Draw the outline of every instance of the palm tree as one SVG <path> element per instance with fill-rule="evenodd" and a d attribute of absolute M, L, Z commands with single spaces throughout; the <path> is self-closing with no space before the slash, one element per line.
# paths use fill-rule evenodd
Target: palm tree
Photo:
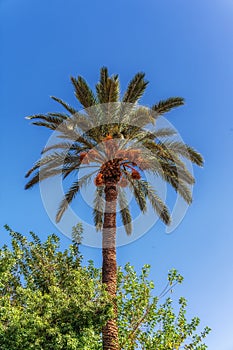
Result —
<path fill-rule="evenodd" d="M 102 231 L 102 254 L 103 258 L 102 273 L 102 280 L 113 301 L 114 316 L 103 328 L 103 350 L 119 349 L 118 337 L 116 297 L 117 272 L 116 255 L 116 227 L 117 205 L 119 205 L 121 218 L 128 236 L 132 231 L 131 216 L 126 194 L 126 187 L 131 190 L 140 209 L 144 213 L 147 208 L 148 200 L 157 214 L 165 224 L 169 224 L 171 219 L 168 208 L 158 195 L 152 185 L 146 179 L 147 172 L 160 177 L 167 182 L 190 204 L 192 200 L 190 187 L 194 182 L 194 178 L 186 168 L 183 157 L 200 166 L 204 165 L 202 158 L 193 148 L 170 138 L 176 132 L 170 128 L 162 128 L 155 131 L 148 130 L 148 125 L 154 125 L 158 117 L 174 108 L 184 104 L 184 99 L 179 97 L 172 97 L 153 105 L 150 109 L 137 105 L 147 86 L 144 73 L 137 73 L 130 82 L 124 94 L 120 99 L 120 90 L 119 79 L 117 75 L 109 76 L 107 68 L 103 67 L 100 71 L 100 79 L 96 86 L 95 94 L 81 76 L 77 78 L 71 77 L 76 97 L 84 109 L 81 113 L 59 98 L 51 97 L 65 108 L 66 113 L 52 113 L 35 115 L 28 117 L 36 125 L 46 127 L 57 132 L 57 143 L 46 147 L 42 152 L 44 156 L 27 172 L 26 177 L 32 176 L 24 188 L 28 189 L 43 180 L 60 174 L 65 178 L 70 174 L 79 174 L 84 168 L 86 173 L 74 181 L 66 193 L 57 211 L 56 222 L 60 221 L 64 213 L 82 186 L 88 185 L 93 178 L 96 189 L 93 213 L 96 229 Z"/>

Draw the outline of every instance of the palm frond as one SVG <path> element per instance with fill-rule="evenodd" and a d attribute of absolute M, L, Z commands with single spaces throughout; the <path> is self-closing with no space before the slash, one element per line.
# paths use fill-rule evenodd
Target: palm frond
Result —
<path fill-rule="evenodd" d="M 96 86 L 96 90 L 99 103 L 105 103 L 118 102 L 119 96 L 119 82 L 118 75 L 115 75 L 111 77 L 108 76 L 108 71 L 106 67 L 102 67 L 100 71 L 100 79 Z"/>
<path fill-rule="evenodd" d="M 49 123 L 57 124 L 58 125 L 64 121 L 65 120 L 69 118 L 70 117 L 66 114 L 58 113 L 49 113 L 47 114 L 40 114 L 28 116 L 27 115 L 26 119 L 34 120 L 35 119 L 39 119 Z"/>
<path fill-rule="evenodd" d="M 141 128 L 147 125 L 152 123 L 153 124 L 155 119 L 151 110 L 145 107 L 141 107 L 140 105 L 140 107 L 134 110 L 130 115 L 128 122 L 131 125 L 136 126 Z"/>
<path fill-rule="evenodd" d="M 118 102 L 119 98 L 119 82 L 118 77 L 119 76 L 115 75 L 112 78 L 108 78 L 107 84 L 108 90 L 108 101 L 106 102 L 111 103 Z"/>
<path fill-rule="evenodd" d="M 172 159 L 172 162 L 167 161 L 169 169 L 169 170 L 172 174 L 176 176 L 180 179 L 187 183 L 187 184 L 192 185 L 195 183 L 195 179 L 191 173 L 187 168 L 185 164 L 175 153 L 169 152 Z"/>
<path fill-rule="evenodd" d="M 197 165 L 203 167 L 204 163 L 204 159 L 203 159 L 202 155 L 193 148 L 190 146 L 186 145 L 186 147 L 189 153 L 190 160 Z"/>
<path fill-rule="evenodd" d="M 155 139 L 161 140 L 159 139 L 161 138 L 168 137 L 176 134 L 176 132 L 174 129 L 168 128 L 162 128 L 154 132 L 151 132 L 142 128 L 136 128 L 135 126 L 134 130 L 128 130 L 128 138 L 135 139 L 136 139 L 136 143 L 144 141 L 144 145 L 149 142 L 151 142 L 154 144 L 156 144 L 154 140 Z"/>
<path fill-rule="evenodd" d="M 193 203 L 192 202 L 192 194 L 189 186 L 182 180 L 178 177 L 170 174 L 165 171 L 163 172 L 162 178 L 172 186 L 176 192 L 178 192 L 183 199 L 189 204 Z"/>
<path fill-rule="evenodd" d="M 60 118 L 64 120 L 69 119 L 70 117 L 67 113 L 55 112 L 49 112 L 48 115 Z"/>
<path fill-rule="evenodd" d="M 74 114 L 72 117 L 72 120 L 70 117 L 69 123 L 74 129 L 78 130 L 78 129 L 85 133 L 86 131 L 90 129 L 94 126 L 93 122 L 89 117 L 86 110 L 83 113 L 79 112 Z"/>
<path fill-rule="evenodd" d="M 95 143 L 96 144 L 93 139 L 89 138 L 87 133 L 81 133 L 77 131 L 68 124 L 68 125 L 64 122 L 58 127 L 57 131 L 61 133 L 56 137 L 69 140 L 73 140 L 74 142 L 79 143 L 86 146 L 87 147 L 91 148 L 95 147 Z"/>
<path fill-rule="evenodd" d="M 151 164 L 151 171 L 159 173 L 159 175 L 163 177 L 163 171 L 170 176 L 174 176 L 189 184 L 194 184 L 195 180 L 194 178 L 185 165 L 185 164 L 179 157 L 180 154 L 176 151 L 175 147 L 169 147 L 169 145 L 174 143 L 168 143 L 168 141 L 162 143 L 162 142 L 158 144 L 152 140 L 144 139 L 142 143 L 146 149 L 143 149 L 142 152 L 143 157 Z M 182 144 L 182 142 L 181 145 L 186 146 Z M 186 149 L 184 146 L 184 150 Z"/>
<path fill-rule="evenodd" d="M 32 120 L 33 120 L 32 124 L 38 126 L 43 126 L 52 130 L 54 130 L 58 129 L 65 120 L 69 119 L 69 116 L 65 114 L 57 113 L 49 113 L 45 115 L 43 114 L 33 115 L 26 118 Z M 38 120 L 39 121 L 34 121 L 34 120 Z"/>
<path fill-rule="evenodd" d="M 158 161 L 159 167 L 154 167 L 152 164 L 151 168 L 157 170 L 161 177 L 162 176 L 164 175 L 161 173 L 165 173 L 167 177 L 168 176 L 177 178 L 177 182 L 181 180 L 185 182 L 190 185 L 192 185 L 195 183 L 195 179 L 189 171 L 181 161 L 179 161 L 179 158 L 172 158 L 172 162 L 166 161 L 165 157 L 164 159 Z"/>
<path fill-rule="evenodd" d="M 130 82 L 124 95 L 122 101 L 124 103 L 130 103 L 135 104 L 140 98 L 143 94 L 148 84 L 148 82 L 144 80 L 145 74 L 140 72 L 136 74 Z"/>
<path fill-rule="evenodd" d="M 54 152 L 53 154 L 50 154 L 42 158 L 34 164 L 34 166 L 27 172 L 25 176 L 26 178 L 30 176 L 35 170 L 52 162 L 55 161 L 57 165 L 61 165 L 65 159 L 66 153 L 67 152 L 63 153 Z"/>
<path fill-rule="evenodd" d="M 170 111 L 171 109 L 184 105 L 184 99 L 181 97 L 172 97 L 165 100 L 160 101 L 156 104 L 151 107 L 152 110 L 155 111 L 157 116 L 163 115 L 164 114 Z"/>
<path fill-rule="evenodd" d="M 124 191 L 120 188 L 118 194 L 118 201 L 120 208 L 120 213 L 121 219 L 126 231 L 127 235 L 130 235 L 132 232 L 132 219 L 129 208 L 127 199 Z"/>
<path fill-rule="evenodd" d="M 56 215 L 56 222 L 59 222 L 61 219 L 64 213 L 68 207 L 69 205 L 75 197 L 82 186 L 87 185 L 88 181 L 90 181 L 91 177 L 95 172 L 90 173 L 92 174 L 87 174 L 77 181 L 73 183 L 69 190 L 66 193 L 63 199 L 60 204 L 59 208 Z"/>
<path fill-rule="evenodd" d="M 57 149 L 63 149 L 76 151 L 77 153 L 81 151 L 86 150 L 86 147 L 80 147 L 78 144 L 69 142 L 60 142 L 60 143 L 49 145 L 51 146 L 46 146 L 42 151 L 41 153 L 43 154 L 52 150 Z"/>
<path fill-rule="evenodd" d="M 104 186 L 100 186 L 102 187 L 97 187 L 96 190 L 94 201 L 93 215 L 94 219 L 94 223 L 97 231 L 101 231 L 103 227 L 104 208 L 104 206 L 105 202 L 103 197 L 104 193 Z"/>
<path fill-rule="evenodd" d="M 64 159 L 64 163 L 61 170 L 62 172 L 63 179 L 64 179 L 69 176 L 67 175 L 78 173 L 79 170 L 86 168 L 91 168 L 96 167 L 94 168 L 99 168 L 99 166 L 90 165 L 84 166 L 83 167 L 81 162 L 80 161 L 80 157 L 77 155 L 73 155 L 75 156 L 69 156 Z M 97 172 L 97 171 L 98 170 L 94 171 Z"/>
<path fill-rule="evenodd" d="M 51 169 L 53 170 L 45 171 L 37 171 L 34 176 L 30 179 L 25 186 L 25 189 L 27 189 L 31 188 L 36 184 L 44 180 L 54 176 L 62 174 L 61 173 L 61 169 Z"/>
<path fill-rule="evenodd" d="M 163 144 L 169 150 L 171 150 L 176 153 L 188 159 L 199 166 L 203 166 L 204 161 L 200 153 L 199 153 L 193 148 L 181 142 L 177 141 L 164 141 Z"/>
<path fill-rule="evenodd" d="M 38 126 L 43 126 L 52 130 L 56 130 L 58 126 L 57 125 L 57 124 L 50 123 L 37 121 L 38 122 L 34 122 L 31 124 Z"/>
<path fill-rule="evenodd" d="M 190 205 L 192 202 L 192 193 L 190 187 L 187 186 L 184 181 L 180 180 L 179 181 L 177 185 L 176 183 L 177 191 L 186 202 L 186 203 Z"/>
<path fill-rule="evenodd" d="M 192 200 L 192 197 L 190 189 L 188 185 L 194 184 L 194 179 L 185 167 L 178 166 L 174 163 L 170 162 L 165 159 L 159 159 L 156 155 L 152 156 L 150 152 L 148 152 L 143 148 L 142 153 L 143 157 L 149 165 L 149 169 L 147 171 L 151 172 L 156 175 L 160 176 L 163 180 L 169 183 L 175 190 L 177 192 L 181 195 L 188 204 L 191 204 Z"/>
<path fill-rule="evenodd" d="M 79 165 L 73 164 L 74 165 L 64 166 L 62 168 L 62 174 L 63 180 L 69 176 L 70 174 L 74 174 L 76 170 L 77 172 L 79 168 Z"/>
<path fill-rule="evenodd" d="M 58 98 L 54 96 L 51 96 L 52 99 L 60 104 L 72 115 L 76 113 L 78 112 L 71 106 L 61 99 Z"/>
<path fill-rule="evenodd" d="M 75 89 L 75 95 L 78 100 L 82 105 L 84 108 L 88 108 L 96 104 L 96 100 L 94 95 L 91 89 L 88 85 L 84 78 L 83 78 L 80 76 L 78 76 L 78 78 L 71 77 L 71 81 Z"/>
<path fill-rule="evenodd" d="M 162 138 L 172 136 L 177 134 L 176 130 L 175 130 L 171 128 L 161 128 L 157 130 L 154 133 L 154 137 L 157 138 Z"/>
<path fill-rule="evenodd" d="M 100 70 L 100 77 L 99 81 L 96 85 L 96 89 L 97 95 L 99 102 L 100 103 L 106 103 L 104 102 L 108 101 L 108 91 L 107 84 L 108 78 L 109 76 L 107 67 L 102 67 Z"/>
<path fill-rule="evenodd" d="M 147 209 L 146 200 L 145 194 L 137 181 L 132 179 L 130 174 L 126 171 L 124 171 L 124 173 L 129 183 L 129 187 L 134 194 L 134 197 L 140 209 L 143 213 L 145 213 Z"/>
<path fill-rule="evenodd" d="M 140 131 L 141 133 L 141 128 L 135 125 L 130 124 L 127 122 L 121 122 L 120 125 L 120 133 L 123 135 L 124 139 L 129 140 L 133 140 Z"/>
<path fill-rule="evenodd" d="M 41 168 L 46 171 L 55 168 L 64 164 L 71 164 L 80 165 L 80 158 L 78 154 L 73 154 L 72 151 L 67 151 L 63 152 L 54 152 L 48 155 L 43 157 L 37 161 L 31 169 L 26 173 L 25 177 L 29 177 L 36 169 Z"/>
<path fill-rule="evenodd" d="M 169 225 L 171 221 L 169 210 L 165 204 L 157 194 L 155 190 L 153 188 L 147 181 L 143 180 L 137 180 L 140 184 L 140 185 L 153 208 L 158 215 L 161 220 L 167 225 Z"/>

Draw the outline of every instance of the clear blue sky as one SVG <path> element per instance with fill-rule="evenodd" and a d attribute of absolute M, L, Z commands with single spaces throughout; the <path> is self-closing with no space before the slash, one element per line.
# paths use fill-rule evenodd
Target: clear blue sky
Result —
<path fill-rule="evenodd" d="M 186 106 L 167 116 L 179 131 L 185 141 L 199 150 L 205 156 L 205 168 L 194 169 L 197 182 L 194 191 L 194 202 L 181 224 L 171 235 L 166 235 L 164 225 L 159 223 L 139 240 L 118 250 L 118 263 L 122 265 L 128 260 L 139 269 L 145 262 L 152 265 L 151 276 L 158 284 L 158 290 L 165 282 L 167 270 L 174 266 L 186 277 L 183 286 L 178 287 L 175 295 L 184 295 L 189 301 L 189 315 L 199 315 L 203 325 L 209 325 L 213 331 L 206 341 L 211 350 L 233 350 L 232 332 L 233 328 L 233 253 L 232 178 L 233 168 L 232 164 L 233 128 L 232 114 L 233 86 L 233 6 L 232 0 L 192 0 L 135 0 L 119 1 L 35 0 L 0 0 L 1 45 L 0 66 L 1 85 L 0 90 L 1 142 L 1 214 L 0 223 L 1 227 L 6 223 L 25 234 L 32 229 L 44 239 L 49 232 L 59 233 L 47 216 L 42 203 L 38 187 L 28 192 L 24 191 L 24 173 L 37 158 L 49 135 L 49 131 L 31 126 L 24 117 L 31 114 L 58 110 L 58 106 L 49 98 L 50 94 L 61 97 L 72 104 L 75 100 L 69 79 L 70 75 L 83 75 L 93 87 L 97 79 L 100 66 L 107 65 L 112 73 L 119 73 L 123 88 L 136 71 L 145 71 L 150 84 L 142 102 L 150 106 L 156 100 L 173 95 L 180 95 L 186 98 Z M 82 250 L 86 259 L 94 259 L 97 265 L 101 264 L 101 250 L 83 246 Z M 61 234 L 62 247 L 69 245 L 69 240 Z M 5 231 L 1 229 L 0 243 L 7 241 Z"/>

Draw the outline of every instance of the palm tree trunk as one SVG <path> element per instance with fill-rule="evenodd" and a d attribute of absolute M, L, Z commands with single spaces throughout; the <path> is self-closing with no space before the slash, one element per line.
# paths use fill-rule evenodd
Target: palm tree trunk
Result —
<path fill-rule="evenodd" d="M 106 184 L 105 189 L 105 197 L 106 203 L 105 208 L 103 229 L 102 248 L 103 263 L 102 266 L 102 282 L 106 284 L 106 288 L 108 292 L 113 299 L 114 313 L 114 317 L 107 322 L 102 331 L 103 339 L 103 350 L 119 350 L 119 348 L 117 318 L 116 290 L 117 286 L 117 274 L 116 251 L 116 214 L 117 192 L 116 183 L 112 182 Z"/>

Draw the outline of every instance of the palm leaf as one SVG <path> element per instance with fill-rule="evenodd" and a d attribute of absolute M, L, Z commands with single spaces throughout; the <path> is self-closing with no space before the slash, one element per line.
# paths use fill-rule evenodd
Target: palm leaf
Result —
<path fill-rule="evenodd" d="M 88 114 L 86 112 L 88 111 L 83 111 L 82 113 L 80 112 L 76 112 L 73 116 L 72 114 L 72 118 L 70 118 L 67 124 L 68 125 L 74 129 L 76 130 L 78 129 L 85 133 L 87 130 L 91 129 L 94 125 L 92 120 L 90 119 Z"/>
<path fill-rule="evenodd" d="M 195 179 L 185 166 L 180 167 L 177 163 L 169 162 L 165 160 L 160 160 L 159 163 L 162 170 L 162 172 L 163 172 L 168 176 L 177 178 L 177 181 L 183 181 L 188 184 L 191 185 L 195 183 Z M 160 174 L 160 168 L 158 171 L 159 171 Z"/>
<path fill-rule="evenodd" d="M 169 183 L 175 190 L 177 192 L 181 195 L 188 204 L 191 204 L 192 198 L 191 192 L 188 184 L 193 184 L 194 180 L 192 176 L 188 171 L 186 174 L 186 169 L 176 166 L 176 164 L 170 162 L 165 159 L 160 159 L 155 156 L 152 156 L 150 153 L 143 149 L 142 153 L 143 159 L 144 157 L 149 165 L 150 165 L 147 171 L 159 176 L 165 181 Z"/>
<path fill-rule="evenodd" d="M 108 102 L 108 93 L 107 82 L 109 75 L 108 76 L 108 71 L 107 67 L 102 67 L 100 71 L 100 77 L 99 81 L 96 86 L 96 90 L 98 99 L 100 103 L 105 103 L 107 100 Z"/>
<path fill-rule="evenodd" d="M 108 99 L 109 100 L 105 102 L 111 103 L 118 102 L 119 98 L 119 83 L 118 76 L 116 75 L 111 78 L 108 78 L 107 84 L 108 92 L 108 96 L 107 94 Z"/>
<path fill-rule="evenodd" d="M 119 98 L 119 82 L 118 75 L 114 75 L 113 77 L 109 77 L 108 75 L 108 71 L 106 67 L 102 67 L 100 71 L 100 79 L 96 86 L 96 90 L 99 103 L 105 103 L 118 102 Z"/>
<path fill-rule="evenodd" d="M 142 188 L 146 196 L 150 202 L 153 208 L 158 215 L 161 220 L 167 225 L 169 225 L 171 221 L 170 215 L 169 211 L 167 207 L 150 184 L 147 181 L 143 180 L 137 180 Z"/>
<path fill-rule="evenodd" d="M 77 181 L 73 183 L 69 190 L 66 193 L 63 199 L 60 204 L 59 208 L 56 215 L 56 222 L 59 222 L 61 219 L 64 213 L 70 204 L 77 194 L 80 188 L 87 184 L 90 181 L 91 177 L 95 172 L 90 173 L 92 174 L 87 174 Z"/>
<path fill-rule="evenodd" d="M 164 170 L 163 176 L 164 180 L 168 182 L 174 188 L 176 192 L 178 192 L 183 199 L 189 204 L 193 203 L 192 202 L 192 195 L 191 191 L 189 187 L 184 181 L 177 177 L 165 172 Z"/>
<path fill-rule="evenodd" d="M 41 171 L 49 171 L 57 167 L 61 166 L 65 164 L 75 164 L 76 168 L 80 165 L 80 159 L 79 155 L 75 154 L 73 154 L 69 151 L 67 152 L 55 152 L 46 156 L 45 156 L 35 163 L 33 167 L 27 172 L 25 176 L 26 178 L 30 176 L 34 171 L 42 167 Z"/>
<path fill-rule="evenodd" d="M 61 153 L 55 152 L 54 153 L 46 156 L 42 158 L 34 164 L 34 166 L 27 172 L 25 176 L 26 178 L 28 177 L 37 169 L 54 161 L 57 163 L 55 164 L 61 165 L 63 162 L 66 155 L 66 151 L 65 153 Z"/>
<path fill-rule="evenodd" d="M 65 120 L 69 118 L 69 116 L 65 114 L 59 113 L 49 113 L 47 114 L 40 114 L 28 116 L 27 115 L 26 119 L 34 120 L 35 119 L 39 119 L 45 121 L 45 122 L 59 125 L 61 123 Z"/>
<path fill-rule="evenodd" d="M 53 170 L 45 171 L 37 171 L 33 177 L 32 177 L 30 181 L 29 180 L 25 186 L 25 189 L 27 189 L 31 188 L 36 184 L 44 180 L 54 176 L 62 174 L 61 173 L 61 169 L 51 169 Z"/>
<path fill-rule="evenodd" d="M 145 73 L 138 72 L 130 82 L 124 95 L 122 101 L 124 103 L 130 103 L 135 104 L 140 98 L 143 94 L 148 84 L 148 82 L 144 80 L 145 74 Z"/>
<path fill-rule="evenodd" d="M 58 127 L 57 131 L 61 132 L 60 133 L 57 137 L 69 140 L 73 140 L 75 142 L 80 143 L 86 146 L 87 147 L 91 148 L 95 147 L 95 143 L 96 144 L 93 139 L 89 138 L 87 133 L 82 133 L 82 134 L 75 130 L 75 128 L 71 128 L 70 125 L 65 124 L 67 123 L 63 123 Z"/>
<path fill-rule="evenodd" d="M 56 130 L 58 126 L 57 125 L 57 124 L 50 123 L 37 121 L 38 122 L 34 122 L 31 124 L 38 126 L 43 126 L 52 130 Z"/>
<path fill-rule="evenodd" d="M 147 209 L 145 193 L 142 190 L 137 181 L 132 179 L 130 174 L 126 171 L 124 171 L 124 173 L 126 177 L 129 182 L 129 187 L 134 194 L 134 197 L 140 209 L 143 213 L 145 213 Z"/>
<path fill-rule="evenodd" d="M 164 172 L 170 176 L 174 176 L 180 179 L 189 184 L 194 184 L 195 180 L 191 173 L 189 172 L 184 163 L 179 157 L 176 152 L 176 149 L 172 147 L 170 148 L 167 147 L 167 143 L 162 143 L 156 144 L 153 140 L 143 139 L 142 144 L 147 148 L 142 150 L 142 155 L 147 161 L 147 162 L 151 164 L 151 169 L 152 171 L 160 174 L 160 177 L 164 175 L 161 173 Z"/>
<path fill-rule="evenodd" d="M 78 78 L 71 77 L 71 81 L 75 89 L 75 95 L 78 100 L 82 105 L 84 108 L 88 108 L 96 104 L 96 100 L 94 95 L 92 91 L 85 80 L 85 79 L 80 76 L 78 76 Z"/>
<path fill-rule="evenodd" d="M 70 118 L 70 116 L 68 114 L 59 112 L 52 112 L 48 113 L 48 115 L 61 118 L 61 119 L 65 120 Z"/>
<path fill-rule="evenodd" d="M 175 130 L 171 128 L 162 128 L 158 129 L 158 130 L 154 132 L 154 137 L 156 138 L 160 138 L 172 136 L 177 134 L 176 130 Z"/>
<path fill-rule="evenodd" d="M 61 99 L 58 98 L 54 96 L 51 96 L 52 99 L 60 104 L 72 115 L 76 113 L 77 111 L 71 106 Z"/>
<path fill-rule="evenodd" d="M 152 110 L 156 112 L 157 116 L 163 115 L 164 114 L 170 111 L 171 109 L 184 105 L 184 99 L 181 97 L 172 97 L 165 100 L 160 101 L 156 104 L 151 107 Z"/>
<path fill-rule="evenodd" d="M 41 153 L 43 154 L 52 150 L 57 149 L 63 149 L 76 151 L 77 153 L 81 151 L 86 150 L 86 147 L 81 147 L 77 144 L 74 142 L 75 143 L 67 142 L 63 142 L 48 146 L 47 146 L 43 149 Z"/>
<path fill-rule="evenodd" d="M 163 143 L 168 149 L 169 151 L 170 149 L 174 152 L 190 160 L 199 166 L 203 166 L 204 161 L 203 160 L 202 156 L 193 148 L 181 142 L 177 141 L 164 141 Z"/>
<path fill-rule="evenodd" d="M 131 112 L 128 122 L 129 124 L 141 128 L 149 124 L 153 124 L 155 119 L 151 110 L 145 107 L 141 107 L 140 105 L 140 107 L 134 110 L 132 114 Z"/>

